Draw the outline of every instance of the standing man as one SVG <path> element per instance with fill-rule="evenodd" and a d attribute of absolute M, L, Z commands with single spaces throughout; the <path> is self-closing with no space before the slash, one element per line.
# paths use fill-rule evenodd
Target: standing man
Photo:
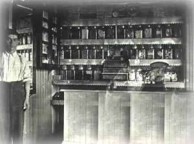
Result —
<path fill-rule="evenodd" d="M 1 119 L 5 118 L 4 123 L 6 123 L 7 124 L 3 127 L 6 128 L 9 139 L 6 143 L 22 144 L 23 134 L 24 116 L 24 112 L 29 106 L 30 83 L 31 78 L 29 66 L 28 67 L 27 62 L 24 57 L 23 57 L 16 52 L 16 48 L 18 44 L 18 36 L 15 30 L 9 30 L 5 48 L 3 52 L 0 55 L 0 92 L 1 100 L 3 100 L 4 113 L 4 117 L 1 118 Z"/>

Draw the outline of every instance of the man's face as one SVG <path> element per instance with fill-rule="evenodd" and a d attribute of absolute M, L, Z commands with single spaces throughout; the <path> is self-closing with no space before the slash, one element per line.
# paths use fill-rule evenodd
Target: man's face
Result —
<path fill-rule="evenodd" d="M 19 40 L 18 42 L 18 38 L 17 35 L 11 34 L 9 36 L 8 34 L 7 47 L 7 52 L 8 52 L 12 53 L 16 51 L 16 47 L 17 47 Z"/>

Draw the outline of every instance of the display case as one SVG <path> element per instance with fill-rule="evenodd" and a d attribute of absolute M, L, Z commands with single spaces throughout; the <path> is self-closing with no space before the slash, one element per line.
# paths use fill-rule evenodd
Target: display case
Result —
<path fill-rule="evenodd" d="M 158 86 L 162 86 L 166 89 L 185 89 L 185 77 L 184 73 L 185 51 L 185 19 L 184 11 L 182 8 L 169 6 L 161 6 L 161 8 L 147 7 L 132 7 L 113 10 L 105 13 L 101 18 L 97 13 L 95 18 L 90 18 L 90 16 L 82 18 L 80 13 L 79 18 L 69 19 L 64 19 L 60 28 L 61 46 L 60 56 L 61 74 L 63 82 L 59 80 L 54 80 L 55 84 L 74 85 L 93 85 L 100 86 L 113 84 L 113 88 L 122 88 L 135 87 L 141 90 L 143 86 L 153 89 Z M 75 75 L 81 71 L 79 78 Z M 92 76 L 88 79 L 88 73 Z"/>

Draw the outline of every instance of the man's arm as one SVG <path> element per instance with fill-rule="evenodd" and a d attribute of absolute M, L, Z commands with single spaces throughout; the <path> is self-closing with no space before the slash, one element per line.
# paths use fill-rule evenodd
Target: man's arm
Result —
<path fill-rule="evenodd" d="M 24 102 L 24 106 L 23 109 L 25 110 L 29 108 L 29 104 L 30 90 L 30 81 L 26 81 L 25 84 L 25 89 L 26 97 Z"/>

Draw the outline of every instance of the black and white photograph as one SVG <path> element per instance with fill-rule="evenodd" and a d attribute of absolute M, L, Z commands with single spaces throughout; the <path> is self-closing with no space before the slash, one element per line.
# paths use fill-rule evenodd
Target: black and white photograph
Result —
<path fill-rule="evenodd" d="M 194 2 L 190 0 L 66 0 L 2 0 L 0 4 L 0 144 L 194 144 Z"/>

